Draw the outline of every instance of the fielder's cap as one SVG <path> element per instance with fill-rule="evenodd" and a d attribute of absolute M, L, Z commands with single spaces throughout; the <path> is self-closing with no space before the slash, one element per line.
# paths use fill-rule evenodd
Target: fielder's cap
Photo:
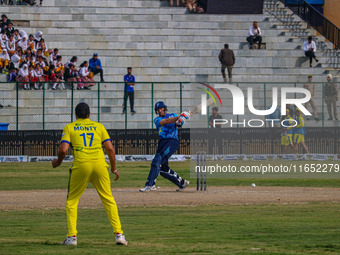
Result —
<path fill-rule="evenodd" d="M 296 108 L 295 111 L 297 111 L 301 112 L 302 111 L 298 108 Z"/>
<path fill-rule="evenodd" d="M 89 104 L 87 104 L 83 102 L 81 103 L 80 103 L 76 106 L 75 111 L 75 112 L 79 119 L 80 118 L 86 118 L 88 117 L 90 113 L 90 109 L 88 105 Z"/>
<path fill-rule="evenodd" d="M 290 112 L 290 111 L 287 107 L 286 112 Z"/>
<path fill-rule="evenodd" d="M 98 53 L 93 53 L 93 56 L 98 56 Z"/>

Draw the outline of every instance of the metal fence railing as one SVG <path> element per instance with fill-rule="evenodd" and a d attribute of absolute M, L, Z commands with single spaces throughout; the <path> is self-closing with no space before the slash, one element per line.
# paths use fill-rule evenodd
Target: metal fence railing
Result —
<path fill-rule="evenodd" d="M 296 14 L 304 20 L 310 26 L 317 30 L 321 34 L 334 44 L 338 50 L 340 47 L 340 28 L 339 28 L 324 16 L 310 4 L 303 0 L 279 0 L 282 2 L 292 10 Z"/>
<path fill-rule="evenodd" d="M 204 128 L 202 129 L 179 129 L 179 139 L 180 145 L 177 154 L 190 155 L 190 145 L 193 144 L 198 147 L 203 146 L 205 151 L 211 154 L 280 154 L 282 128 L 253 129 L 251 128 L 212 129 Z M 38 156 L 53 156 L 57 155 L 61 137 L 62 130 L 49 130 L 47 131 L 11 131 L 5 132 L 1 135 L 0 144 L 0 155 L 7 156 L 19 155 Z M 157 150 L 158 140 L 158 134 L 157 130 L 147 129 L 137 129 L 124 130 L 108 130 L 117 154 L 122 155 L 148 155 L 155 154 Z M 306 128 L 306 142 L 311 153 L 326 154 L 339 154 L 340 150 L 340 127 L 336 128 Z M 208 140 L 207 137 L 214 137 Z M 194 135 L 199 132 L 199 136 Z M 302 153 L 302 148 L 300 148 L 300 153 Z"/>
<path fill-rule="evenodd" d="M 106 83 L 98 83 L 89 90 L 76 90 L 76 84 L 69 83 L 64 90 L 52 90 L 50 84 L 43 82 L 40 90 L 23 90 L 21 84 L 13 83 L 0 83 L 0 104 L 6 106 L 0 112 L 0 123 L 10 123 L 9 130 L 41 130 L 62 129 L 66 124 L 75 120 L 75 106 L 80 102 L 85 102 L 90 105 L 91 113 L 91 119 L 104 123 L 108 129 L 124 129 L 153 128 L 154 106 L 156 101 L 166 99 L 168 105 L 174 112 L 178 112 L 182 111 L 183 95 L 189 88 L 189 83 L 173 82 L 175 83 L 150 83 L 144 82 L 136 83 L 135 88 L 135 96 L 134 101 L 136 114 L 131 114 L 130 109 L 130 101 L 127 99 L 127 111 L 123 114 L 124 96 L 124 83 L 104 82 Z"/>
<path fill-rule="evenodd" d="M 65 90 L 51 90 L 48 84 L 43 84 L 42 90 L 24 90 L 15 83 L 0 83 L 0 104 L 4 106 L 0 111 L 0 123 L 9 123 L 9 130 L 62 130 L 65 125 L 75 120 L 74 107 L 80 102 L 87 102 L 91 109 L 91 119 L 100 122 L 108 129 L 155 129 L 153 119 L 155 118 L 154 105 L 157 101 L 165 101 L 170 112 L 178 113 L 189 110 L 200 103 L 202 91 L 196 88 L 204 85 L 197 83 L 174 82 L 170 83 L 135 83 L 135 106 L 136 114 L 131 114 L 129 110 L 123 114 L 124 83 L 114 82 L 97 83 L 89 90 L 73 90 L 71 85 Z M 259 116 L 252 115 L 247 109 L 247 94 L 248 88 L 253 88 L 253 104 L 256 109 L 267 109 L 272 105 L 273 97 L 272 91 L 274 87 L 278 87 L 278 100 L 279 106 L 281 100 L 280 87 L 302 88 L 307 83 L 243 83 L 239 82 L 233 84 L 242 90 L 245 97 L 245 116 L 233 115 L 233 100 L 230 92 L 226 90 L 218 91 L 221 97 L 223 105 L 217 100 L 220 115 L 238 122 L 242 119 L 259 118 Z M 333 114 L 333 120 L 329 120 L 328 108 L 325 101 L 324 90 L 325 83 L 312 83 L 314 87 L 314 101 L 319 121 L 315 120 L 314 116 L 306 117 L 306 127 L 338 127 L 339 123 Z M 213 107 L 209 107 L 204 123 L 196 121 L 197 117 L 193 118 L 190 122 L 191 127 L 204 128 L 209 127 L 209 116 Z M 289 97 L 300 98 L 301 94 L 295 93 Z M 312 113 L 314 112 L 310 105 L 306 108 Z M 126 106 L 129 108 L 129 101 Z"/>

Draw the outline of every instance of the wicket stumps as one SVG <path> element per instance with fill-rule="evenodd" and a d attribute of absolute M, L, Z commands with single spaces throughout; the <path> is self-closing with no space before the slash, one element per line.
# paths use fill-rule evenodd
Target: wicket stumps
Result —
<path fill-rule="evenodd" d="M 206 168 L 207 164 L 206 159 L 206 152 L 202 151 L 201 152 L 197 152 L 197 166 L 199 166 L 199 168 L 197 168 L 201 171 L 197 171 L 197 190 L 203 190 L 203 180 L 204 182 L 204 190 L 206 190 L 206 179 L 207 181 Z"/>

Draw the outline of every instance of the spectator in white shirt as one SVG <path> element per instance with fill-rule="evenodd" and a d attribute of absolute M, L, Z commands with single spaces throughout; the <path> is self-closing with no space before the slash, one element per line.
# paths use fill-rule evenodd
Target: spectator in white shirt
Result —
<path fill-rule="evenodd" d="M 71 64 L 73 64 L 75 67 L 78 59 L 77 56 L 74 56 L 70 59 L 72 60 L 70 60 L 65 63 L 65 67 L 67 67 Z"/>
<path fill-rule="evenodd" d="M 54 52 L 50 54 L 50 65 L 53 64 L 53 63 L 56 59 L 59 54 L 59 52 L 58 48 L 56 48 L 52 51 Z"/>
<path fill-rule="evenodd" d="M 27 39 L 26 37 L 22 37 L 21 39 L 17 44 L 18 47 L 21 47 L 22 51 L 25 52 L 27 51 Z"/>
<path fill-rule="evenodd" d="M 306 57 L 309 57 L 310 65 L 310 67 L 312 67 L 312 63 L 313 57 L 317 63 L 318 62 L 319 62 L 315 55 L 316 49 L 316 45 L 314 41 L 312 36 L 309 36 L 307 41 L 304 42 L 303 47 L 304 52 Z"/>
<path fill-rule="evenodd" d="M 16 51 L 16 43 L 15 43 L 13 35 L 11 35 L 10 34 L 9 39 L 7 42 L 7 49 L 10 56 L 14 55 L 14 54 Z"/>
<path fill-rule="evenodd" d="M 19 34 L 19 30 L 17 29 L 15 29 L 13 34 L 15 42 L 18 43 L 21 39 L 21 35 Z"/>
<path fill-rule="evenodd" d="M 34 67 L 32 66 L 28 66 L 29 73 L 29 77 L 30 85 L 34 85 L 34 89 L 36 89 L 36 83 L 35 83 L 37 80 L 36 76 L 35 78 L 35 74 Z"/>
<path fill-rule="evenodd" d="M 255 21 L 254 21 L 252 26 L 249 27 L 248 35 L 247 40 L 249 43 L 249 49 L 253 49 L 253 44 L 257 42 L 259 42 L 259 46 L 258 49 L 261 49 L 262 39 L 261 33 L 262 34 L 261 30 L 258 26 L 257 22 Z"/>
<path fill-rule="evenodd" d="M 32 34 L 30 34 L 27 43 L 28 49 L 29 47 L 32 51 L 33 52 L 35 53 L 36 51 L 36 44 L 34 40 L 34 38 Z"/>
<path fill-rule="evenodd" d="M 31 49 L 29 48 L 28 47 L 25 53 L 26 57 L 29 56 L 31 61 L 31 63 L 32 61 L 34 66 L 34 63 L 36 60 L 35 54 L 33 54 Z"/>
<path fill-rule="evenodd" d="M 19 83 L 18 86 L 23 86 L 25 90 L 30 89 L 29 80 L 29 72 L 28 67 L 25 63 L 21 69 L 20 69 L 16 78 L 16 81 Z"/>
<path fill-rule="evenodd" d="M 45 82 L 44 73 L 43 75 L 43 70 L 39 64 L 38 64 L 35 66 L 34 75 L 36 77 L 36 81 L 39 82 Z M 44 84 L 40 83 L 36 83 L 38 84 L 35 84 L 34 88 L 36 89 L 40 89 L 40 87 Z"/>
<path fill-rule="evenodd" d="M 20 61 L 19 59 L 20 63 L 21 68 L 22 66 L 25 61 L 25 56 L 21 50 L 19 50 L 15 53 L 18 57 L 19 55 Z"/>
<path fill-rule="evenodd" d="M 66 89 L 64 83 L 62 83 L 60 79 L 56 77 L 55 71 L 55 67 L 54 65 L 50 65 L 49 69 L 46 73 L 48 77 L 48 81 L 53 82 L 55 82 L 53 86 L 52 85 L 52 90 L 56 90 L 58 89 L 58 85 L 61 85 L 64 91 Z"/>
<path fill-rule="evenodd" d="M 23 30 L 19 30 L 19 33 L 21 38 L 26 37 L 27 41 L 28 40 L 28 36 L 26 32 Z"/>
<path fill-rule="evenodd" d="M 8 49 L 6 47 L 6 41 L 3 41 L 0 35 L 0 50 L 4 49 Z"/>
<path fill-rule="evenodd" d="M 41 38 L 41 40 L 36 44 L 36 48 L 39 49 L 41 49 L 44 54 L 46 53 L 44 52 L 48 52 L 48 48 L 46 43 L 45 42 L 43 38 Z"/>
<path fill-rule="evenodd" d="M 38 60 L 40 56 L 42 58 L 45 63 L 45 66 L 48 66 L 48 63 L 44 55 L 43 54 L 42 50 L 40 49 L 38 49 L 36 53 L 36 59 Z"/>
<path fill-rule="evenodd" d="M 88 87 L 96 85 L 95 84 L 93 78 L 94 77 L 90 77 L 90 73 L 88 69 L 88 65 L 89 65 L 87 61 L 84 61 L 80 66 L 79 74 L 80 78 L 83 83 L 83 89 L 91 89 Z"/>
<path fill-rule="evenodd" d="M 0 72 L 4 71 L 2 70 L 8 67 L 9 66 L 10 58 L 8 52 L 7 54 L 7 49 L 3 49 L 3 50 L 0 54 Z"/>
<path fill-rule="evenodd" d="M 65 69 L 63 64 L 62 61 L 62 56 L 58 55 L 56 59 L 53 63 L 53 64 L 55 67 L 55 73 L 58 79 L 62 80 L 64 79 L 63 75 L 64 77 L 64 69 Z"/>
<path fill-rule="evenodd" d="M 46 64 L 42 56 L 39 56 L 35 62 L 35 64 L 39 64 L 43 70 L 47 72 L 49 69 L 49 68 Z"/>
<path fill-rule="evenodd" d="M 3 42 L 6 43 L 7 43 L 8 39 L 6 32 L 7 31 L 3 28 L 1 31 L 0 37 Z"/>
<path fill-rule="evenodd" d="M 31 57 L 29 55 L 25 55 L 25 61 L 21 64 L 26 64 L 29 66 L 27 67 L 34 66 L 34 62 L 32 62 Z"/>
<path fill-rule="evenodd" d="M 36 45 L 42 38 L 43 32 L 42 31 L 38 31 L 34 36 L 34 41 L 35 39 Z"/>

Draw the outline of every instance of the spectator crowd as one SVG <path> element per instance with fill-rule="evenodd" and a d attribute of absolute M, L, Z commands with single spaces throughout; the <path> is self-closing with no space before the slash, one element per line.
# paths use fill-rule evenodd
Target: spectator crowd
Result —
<path fill-rule="evenodd" d="M 32 6 L 35 5 L 37 5 L 37 2 L 34 0 L 6 0 L 8 1 L 4 0 L 0 0 L 0 5 L 8 4 L 9 5 L 14 5 L 16 1 L 16 5 L 21 5 L 28 4 Z M 42 6 L 43 0 L 40 0 L 40 6 Z"/>
<path fill-rule="evenodd" d="M 16 29 L 13 25 L 12 21 L 4 14 L 2 14 L 0 24 L 1 33 L 0 34 L 0 72 L 7 74 L 7 82 L 18 82 L 18 86 L 26 90 L 33 88 L 39 90 L 44 82 L 48 82 L 53 90 L 60 88 L 66 89 L 65 83 L 69 85 L 73 88 L 72 84 L 76 82 L 78 90 L 87 89 L 95 85 L 93 76 L 99 73 L 103 83 L 103 71 L 100 60 L 97 53 L 94 53 L 92 58 L 88 61 L 84 61 L 77 69 L 77 56 L 73 56 L 70 60 L 65 63 L 57 48 L 53 50 L 49 49 L 43 37 L 43 32 L 39 31 L 34 34 L 28 34 L 23 30 Z"/>
<path fill-rule="evenodd" d="M 202 13 L 206 12 L 207 8 L 207 0 L 181 0 L 181 3 L 188 9 L 189 13 Z M 171 7 L 173 7 L 174 2 L 173 0 L 169 0 L 170 6 Z M 180 0 L 176 0 L 176 4 L 178 8 L 180 5 Z"/>

